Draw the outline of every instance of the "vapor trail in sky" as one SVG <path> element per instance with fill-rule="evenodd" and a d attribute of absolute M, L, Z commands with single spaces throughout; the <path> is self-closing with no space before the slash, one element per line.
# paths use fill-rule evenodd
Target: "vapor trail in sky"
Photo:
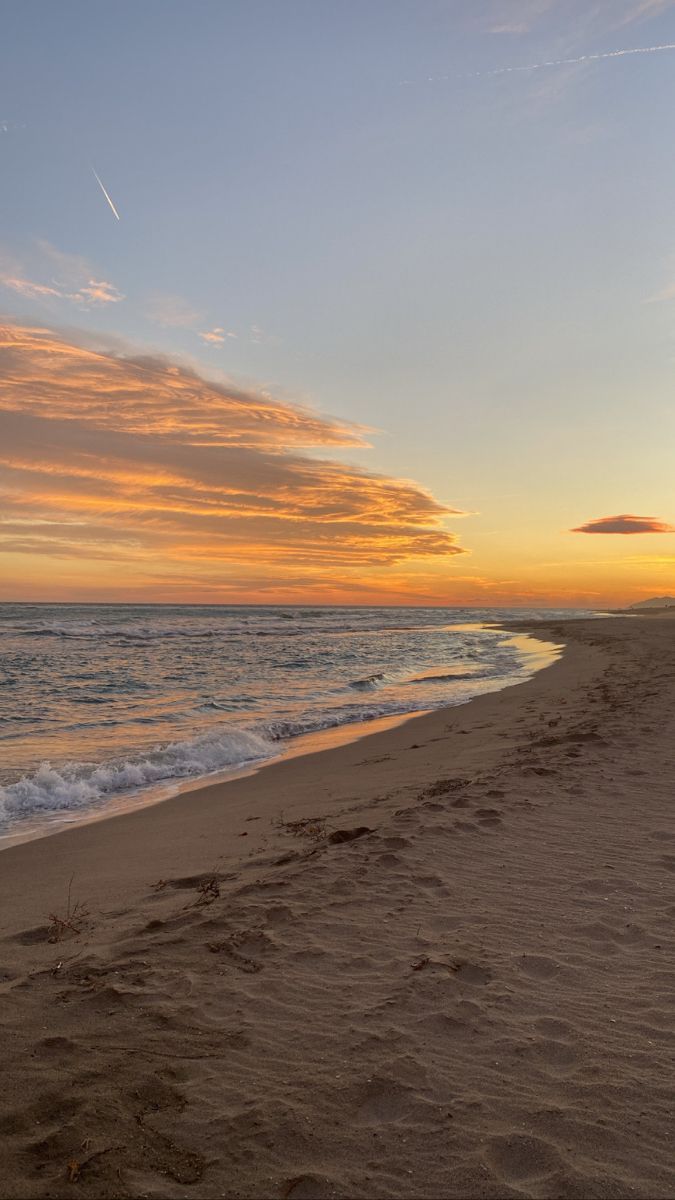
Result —
<path fill-rule="evenodd" d="M 94 168 L 92 167 L 92 171 L 108 203 L 115 217 L 119 222 L 120 217 L 106 189 Z"/>
<path fill-rule="evenodd" d="M 550 68 L 629 56 L 658 53 L 675 50 L 675 42 L 647 47 L 629 48 L 584 55 L 518 66 L 507 66 L 481 71 L 457 75 L 440 75 L 427 77 L 427 82 L 434 82 L 462 78 L 475 78 L 495 76 L 511 73 L 530 72 Z M 406 80 L 405 83 L 411 83 L 413 80 Z"/>

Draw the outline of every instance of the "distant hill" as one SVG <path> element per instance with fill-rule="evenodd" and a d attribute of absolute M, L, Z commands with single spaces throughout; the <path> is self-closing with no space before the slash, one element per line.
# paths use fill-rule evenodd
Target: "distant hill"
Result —
<path fill-rule="evenodd" d="M 671 596 L 664 596 L 653 598 L 640 602 L 638 602 L 630 606 L 631 609 L 650 609 L 675 608 L 675 597 Z"/>

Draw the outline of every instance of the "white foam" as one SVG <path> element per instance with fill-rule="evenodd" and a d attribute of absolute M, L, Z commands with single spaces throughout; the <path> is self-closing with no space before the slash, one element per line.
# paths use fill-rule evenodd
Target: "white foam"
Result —
<path fill-rule="evenodd" d="M 249 730 L 231 729 L 202 735 L 193 739 L 174 742 L 131 761 L 111 760 L 102 764 L 71 762 L 56 769 L 48 762 L 41 763 L 36 772 L 0 789 L 0 823 L 4 824 L 39 813 L 77 810 L 94 805 L 112 796 L 136 790 L 167 780 L 192 778 L 266 759 L 275 753 L 273 745 L 265 738 Z"/>

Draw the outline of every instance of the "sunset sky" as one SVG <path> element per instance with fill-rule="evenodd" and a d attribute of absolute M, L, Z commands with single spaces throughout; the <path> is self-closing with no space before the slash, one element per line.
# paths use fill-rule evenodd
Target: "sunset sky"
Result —
<path fill-rule="evenodd" d="M 675 67 L 675 0 L 256 0 L 23 3 L 4 10 L 0 70 L 0 599 L 603 606 L 675 591 L 675 163 L 672 152 Z"/>

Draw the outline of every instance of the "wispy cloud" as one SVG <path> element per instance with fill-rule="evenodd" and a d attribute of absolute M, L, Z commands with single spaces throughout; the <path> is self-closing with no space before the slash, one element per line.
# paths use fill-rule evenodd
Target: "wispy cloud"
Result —
<path fill-rule="evenodd" d="M 266 333 L 259 325 L 254 324 L 240 332 L 234 329 L 218 325 L 205 329 L 198 328 L 206 319 L 204 312 L 197 309 L 188 301 L 176 294 L 155 292 L 145 300 L 145 315 L 152 321 L 164 327 L 192 330 L 199 339 L 207 345 L 215 347 L 223 345 L 227 339 L 237 340 L 241 339 L 255 345 L 271 344 L 278 345 L 282 342 L 278 336 Z"/>
<path fill-rule="evenodd" d="M 92 278 L 76 292 L 69 292 L 57 287 L 0 272 L 0 285 L 25 297 L 38 300 L 50 298 L 68 300 L 84 307 L 93 307 L 122 301 L 126 297 L 109 282 Z"/>
<path fill-rule="evenodd" d="M 94 267 L 83 257 L 62 252 L 45 240 L 37 240 L 30 248 L 22 261 L 0 254 L 0 285 L 28 299 L 42 301 L 55 301 L 64 300 L 85 308 L 102 306 L 122 301 L 125 297 L 111 282 L 98 278 Z"/>
<path fill-rule="evenodd" d="M 280 345 L 282 339 L 274 334 L 269 334 L 256 324 L 254 324 L 250 327 L 249 334 L 249 341 L 254 344 L 259 345 L 265 344 L 274 345 Z"/>
<path fill-rule="evenodd" d="M 496 34 L 517 35 L 526 35 L 538 30 L 549 21 L 564 19 L 571 22 L 575 30 L 582 35 L 607 33 L 612 30 L 646 22 L 665 13 L 675 5 L 675 0 L 597 0 L 574 5 L 568 0 L 490 0 L 482 18 L 483 27 L 489 32 Z"/>
<path fill-rule="evenodd" d="M 222 345 L 225 341 L 226 334 L 224 328 L 220 327 L 215 327 L 208 331 L 200 332 L 198 336 L 206 343 L 216 345 Z"/>
<path fill-rule="evenodd" d="M 54 287 L 39 283 L 11 274 L 0 269 L 0 284 L 4 287 L 30 299 L 37 299 L 47 297 L 63 298 L 64 293 Z"/>
<path fill-rule="evenodd" d="M 238 339 L 238 334 L 232 330 L 227 330 L 223 327 L 215 327 L 210 330 L 199 332 L 198 335 L 205 343 L 213 345 L 221 345 L 225 343 L 226 339 Z"/>
<path fill-rule="evenodd" d="M 675 0 L 629 0 L 622 15 L 617 19 L 617 27 L 648 20 L 659 16 L 671 9 L 675 6 Z"/>
<path fill-rule="evenodd" d="M 324 579 L 326 586 L 364 584 L 364 576 L 415 559 L 439 562 L 464 553 L 445 521 L 459 512 L 441 503 L 418 484 L 301 452 L 305 448 L 365 446 L 367 430 L 257 393 L 229 390 L 177 364 L 155 357 L 97 353 L 50 330 L 8 324 L 0 335 L 0 460 L 5 524 L 0 530 L 0 551 L 81 559 L 91 556 L 154 567 L 167 578 L 187 571 L 193 579 L 218 572 L 222 582 L 254 577 L 272 586 L 300 585 L 308 572 Z"/>
<path fill-rule="evenodd" d="M 529 33 L 556 5 L 556 0 L 507 0 L 497 0 L 489 5 L 486 21 L 486 28 L 488 32 L 496 34 L 508 34 L 517 35 Z"/>
<path fill-rule="evenodd" d="M 180 296 L 172 293 L 154 292 L 146 299 L 145 310 L 146 316 L 152 321 L 162 326 L 170 328 L 192 328 L 203 319 L 203 314 Z"/>
<path fill-rule="evenodd" d="M 675 527 L 657 518 L 646 516 L 638 516 L 630 514 L 621 514 L 612 516 L 594 519 L 570 531 L 589 534 L 634 534 L 675 533 Z"/>
<path fill-rule="evenodd" d="M 425 82 L 432 83 L 445 82 L 461 79 L 477 79 L 511 75 L 530 74 L 556 68 L 564 68 L 572 66 L 590 65 L 605 60 L 614 60 L 634 56 L 643 56 L 675 51 L 675 42 L 646 46 L 622 48 L 521 64 L 513 63 L 471 72 L 428 76 Z M 409 79 L 404 83 L 411 83 Z"/>
<path fill-rule="evenodd" d="M 93 305 L 116 303 L 124 299 L 123 294 L 109 282 L 92 278 L 71 297 L 81 303 Z"/>

